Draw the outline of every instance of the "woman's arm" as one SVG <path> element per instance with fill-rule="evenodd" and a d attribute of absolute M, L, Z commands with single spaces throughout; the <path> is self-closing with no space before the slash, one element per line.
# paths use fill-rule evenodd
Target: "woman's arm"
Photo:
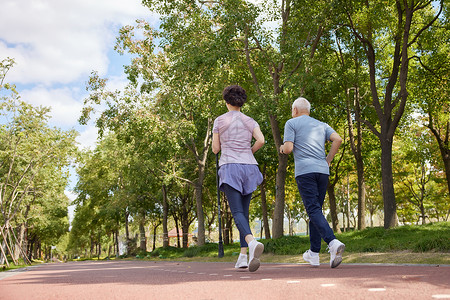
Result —
<path fill-rule="evenodd" d="M 256 141 L 255 142 L 252 147 L 252 153 L 254 153 L 257 151 L 264 145 L 265 141 L 263 133 L 261 131 L 260 127 L 255 127 L 253 131 L 253 136 Z"/>
<path fill-rule="evenodd" d="M 214 154 L 217 154 L 221 149 L 221 147 L 219 135 L 218 133 L 213 133 L 212 150 Z"/>

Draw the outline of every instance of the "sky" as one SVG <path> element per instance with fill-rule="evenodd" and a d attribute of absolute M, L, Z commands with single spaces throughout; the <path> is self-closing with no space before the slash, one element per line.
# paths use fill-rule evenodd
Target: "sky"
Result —
<path fill-rule="evenodd" d="M 78 122 L 84 100 L 87 96 L 86 84 L 92 71 L 97 71 L 101 77 L 109 78 L 109 89 L 119 89 L 127 84 L 123 71 L 123 65 L 128 65 L 131 57 L 119 55 L 113 48 L 120 28 L 125 25 L 133 25 L 137 19 L 144 19 L 154 25 L 158 23 L 158 16 L 152 13 L 137 0 L 2 0 L 0 12 L 0 61 L 10 56 L 17 64 L 8 72 L 5 82 L 15 84 L 22 100 L 34 105 L 51 107 L 49 126 L 66 130 L 75 129 L 80 133 L 77 139 L 80 148 L 94 148 L 97 137 L 97 129 L 91 124 L 82 127 Z M 77 178 L 72 175 L 70 184 L 65 193 L 72 200 L 77 196 L 71 192 Z"/>

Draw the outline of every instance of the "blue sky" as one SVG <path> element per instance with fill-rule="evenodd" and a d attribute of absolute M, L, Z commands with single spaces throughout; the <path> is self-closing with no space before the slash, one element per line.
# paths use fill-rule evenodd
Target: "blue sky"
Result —
<path fill-rule="evenodd" d="M 152 24 L 157 24 L 159 18 L 141 5 L 141 0 L 2 0 L 0 12 L 0 60 L 10 57 L 16 60 L 16 64 L 7 75 L 6 82 L 15 84 L 22 99 L 34 105 L 52 107 L 50 125 L 65 129 L 76 129 L 80 134 L 77 140 L 81 148 L 94 148 L 97 136 L 97 129 L 92 125 L 80 126 L 77 121 L 80 115 L 84 99 L 87 95 L 85 87 L 91 71 L 98 71 L 100 76 L 109 78 L 109 89 L 119 89 L 127 84 L 123 71 L 123 65 L 129 63 L 129 57 L 119 55 L 113 49 L 119 29 L 125 25 L 133 25 L 136 19 L 145 19 Z M 73 177 L 66 193 L 71 200 L 76 196 L 69 189 L 75 184 Z"/>

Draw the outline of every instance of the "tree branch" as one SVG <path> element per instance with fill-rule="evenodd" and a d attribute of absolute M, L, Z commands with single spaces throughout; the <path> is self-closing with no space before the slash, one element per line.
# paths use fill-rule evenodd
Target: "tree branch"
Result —
<path fill-rule="evenodd" d="M 443 10 L 443 0 L 441 0 L 440 3 L 440 7 L 439 11 L 435 17 L 427 24 L 419 30 L 415 36 L 408 45 L 408 47 L 412 45 L 424 31 L 428 29 L 439 17 Z M 429 1 L 429 2 L 423 5 L 424 6 L 419 6 L 413 10 L 416 11 L 422 9 L 429 5 L 432 1 Z"/>

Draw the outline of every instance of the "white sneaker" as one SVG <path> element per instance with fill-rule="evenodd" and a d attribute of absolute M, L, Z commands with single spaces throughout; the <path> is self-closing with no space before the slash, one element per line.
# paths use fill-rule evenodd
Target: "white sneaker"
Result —
<path fill-rule="evenodd" d="M 329 243 L 328 247 L 330 255 L 330 264 L 331 268 L 334 268 L 340 265 L 342 261 L 342 253 L 344 252 L 345 248 L 345 244 L 336 239 L 334 239 Z"/>
<path fill-rule="evenodd" d="M 303 255 L 303 259 L 307 262 L 309 262 L 311 266 L 317 267 L 320 266 L 319 257 L 318 253 L 315 255 L 311 254 L 314 253 L 310 250 L 307 250 Z"/>
<path fill-rule="evenodd" d="M 263 252 L 264 250 L 264 245 L 256 240 L 252 240 L 249 244 L 249 271 L 252 272 L 256 271 L 259 267 L 260 266 L 260 262 L 259 258 Z"/>
<path fill-rule="evenodd" d="M 240 254 L 236 263 L 235 266 L 236 269 L 240 269 L 240 268 L 244 269 L 248 267 L 247 256 L 246 254 Z"/>

